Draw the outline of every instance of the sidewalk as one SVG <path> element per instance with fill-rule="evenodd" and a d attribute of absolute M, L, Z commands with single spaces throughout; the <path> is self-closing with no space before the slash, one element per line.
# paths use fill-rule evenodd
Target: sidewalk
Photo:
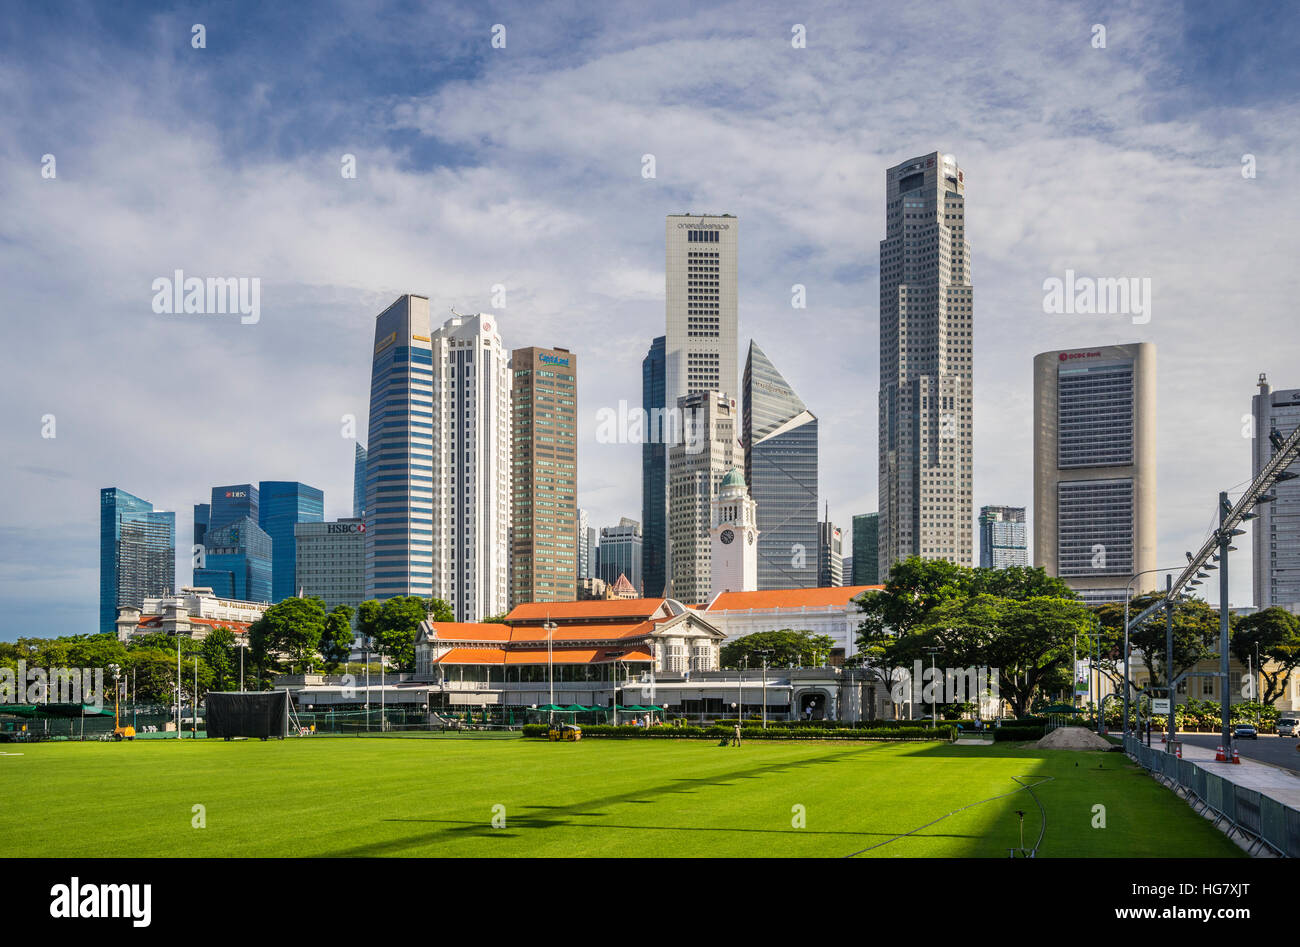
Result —
<path fill-rule="evenodd" d="M 1206 771 L 1226 778 L 1238 785 L 1260 792 L 1287 806 L 1300 808 L 1300 776 L 1274 766 L 1242 759 L 1240 765 L 1215 761 L 1216 751 L 1209 748 L 1183 743 L 1182 748 L 1183 759 L 1190 760 Z M 1164 749 L 1163 745 L 1153 742 L 1152 749 Z"/>

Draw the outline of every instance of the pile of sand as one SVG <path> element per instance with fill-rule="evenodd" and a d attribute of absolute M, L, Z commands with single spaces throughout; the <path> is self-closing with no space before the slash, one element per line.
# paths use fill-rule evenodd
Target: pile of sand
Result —
<path fill-rule="evenodd" d="M 1074 750 L 1111 750 L 1112 744 L 1092 731 L 1082 727 L 1061 727 L 1049 733 L 1033 745 L 1039 748 Z"/>

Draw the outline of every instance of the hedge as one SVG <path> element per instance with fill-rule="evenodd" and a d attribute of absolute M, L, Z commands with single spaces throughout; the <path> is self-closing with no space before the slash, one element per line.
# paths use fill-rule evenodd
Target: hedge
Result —
<path fill-rule="evenodd" d="M 995 742 L 1012 741 L 1023 741 L 1038 740 L 1045 736 L 1046 726 L 1034 726 L 1004 725 L 992 730 Z"/>
<path fill-rule="evenodd" d="M 844 728 L 801 728 L 771 727 L 767 728 L 745 727 L 742 731 L 742 739 L 780 739 L 803 740 L 835 739 L 844 740 L 951 740 L 955 738 L 954 728 L 941 728 L 937 730 L 927 727 Z M 633 726 L 582 725 L 582 737 L 617 737 L 667 739 L 695 738 L 704 739 L 731 738 L 734 734 L 734 727 L 658 726 L 649 728 Z M 542 724 L 527 724 L 521 729 L 525 737 L 546 738 L 549 726 Z"/>

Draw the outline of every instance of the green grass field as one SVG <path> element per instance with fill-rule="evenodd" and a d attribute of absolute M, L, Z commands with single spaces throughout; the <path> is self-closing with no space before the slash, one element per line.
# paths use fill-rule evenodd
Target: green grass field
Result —
<path fill-rule="evenodd" d="M 1046 832 L 1038 856 L 1238 856 L 1241 850 L 1118 753 L 1078 753 L 1003 746 L 957 748 L 946 744 L 749 743 L 736 749 L 698 740 L 588 740 L 573 744 L 459 737 L 434 739 L 316 738 L 279 741 L 163 741 L 6 745 L 0 763 L 0 856 L 846 856 L 877 845 L 861 856 L 1005 856 L 1018 842 L 1017 808 L 1025 811 L 1026 845 L 1039 837 L 1040 809 L 1027 791 L 976 805 L 896 841 L 887 841 L 962 807 L 1018 788 L 1013 776 L 1031 783 L 1047 814 Z M 1106 806 L 1106 828 L 1092 828 L 1095 804 Z M 195 804 L 206 808 L 206 828 L 191 827 Z M 504 806 L 505 827 L 492 827 L 493 805 Z M 805 826 L 795 827 L 796 806 L 803 807 Z"/>

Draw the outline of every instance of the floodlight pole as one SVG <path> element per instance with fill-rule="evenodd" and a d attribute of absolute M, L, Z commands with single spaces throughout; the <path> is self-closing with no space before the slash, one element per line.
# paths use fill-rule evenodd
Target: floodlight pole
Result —
<path fill-rule="evenodd" d="M 181 656 L 180 635 L 178 631 L 177 636 L 177 669 L 176 702 L 176 727 L 177 739 L 179 740 L 181 736 L 180 720 L 181 688 Z"/>
<path fill-rule="evenodd" d="M 1166 728 L 1167 735 L 1166 742 L 1166 752 L 1173 752 L 1175 737 L 1175 704 L 1173 656 L 1173 620 L 1172 573 L 1166 575 L 1166 669 L 1167 693 L 1169 701 Z"/>
<path fill-rule="evenodd" d="M 548 655 L 548 681 L 550 710 L 548 710 L 548 721 L 553 723 L 555 702 L 554 695 L 553 664 L 553 632 L 557 628 L 556 624 L 550 621 L 548 614 L 543 626 L 547 633 Z"/>
<path fill-rule="evenodd" d="M 1222 491 L 1219 496 L 1219 560 L 1220 582 L 1219 602 L 1220 620 L 1220 641 L 1221 737 L 1226 758 L 1231 759 L 1230 749 L 1231 745 L 1229 677 L 1229 571 L 1228 554 L 1232 536 L 1225 522 L 1232 508 L 1228 500 L 1227 491 Z"/>

